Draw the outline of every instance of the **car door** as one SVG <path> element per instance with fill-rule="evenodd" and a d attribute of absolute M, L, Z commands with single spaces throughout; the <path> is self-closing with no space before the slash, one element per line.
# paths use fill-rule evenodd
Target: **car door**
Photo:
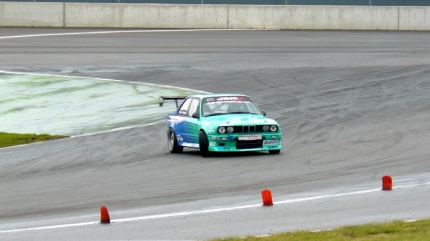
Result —
<path fill-rule="evenodd" d="M 198 119 L 199 114 L 199 110 L 200 100 L 197 98 L 193 98 L 188 111 L 184 126 L 185 132 L 185 138 L 186 142 L 191 143 L 193 147 L 197 147 L 198 142 L 199 142 L 198 138 L 199 130 L 199 117 Z"/>
<path fill-rule="evenodd" d="M 192 100 L 191 98 L 187 98 L 179 108 L 176 114 L 174 122 L 173 122 L 171 127 L 174 129 L 178 143 L 179 145 L 183 145 L 184 141 L 186 144 L 186 136 L 185 138 L 186 131 L 185 124 L 188 117 L 188 110 Z"/>

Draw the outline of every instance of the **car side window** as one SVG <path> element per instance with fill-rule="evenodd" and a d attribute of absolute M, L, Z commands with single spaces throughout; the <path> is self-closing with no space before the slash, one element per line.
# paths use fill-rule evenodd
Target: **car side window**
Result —
<path fill-rule="evenodd" d="M 197 99 L 193 99 L 190 106 L 188 114 L 189 117 L 193 117 L 192 116 L 198 109 L 199 104 L 199 100 Z"/>
<path fill-rule="evenodd" d="M 182 115 L 186 116 L 191 102 L 192 100 L 193 99 L 189 99 L 185 100 L 185 101 L 180 108 L 178 112 L 179 115 Z"/>

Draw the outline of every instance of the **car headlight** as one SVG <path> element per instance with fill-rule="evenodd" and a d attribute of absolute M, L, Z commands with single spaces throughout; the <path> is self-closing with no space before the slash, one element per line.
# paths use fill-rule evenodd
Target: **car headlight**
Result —
<path fill-rule="evenodd" d="M 272 125 L 271 127 L 270 125 L 270 131 L 275 132 L 278 130 L 277 126 L 276 125 Z"/>
<path fill-rule="evenodd" d="M 263 130 L 264 132 L 268 132 L 270 128 L 269 126 L 265 125 L 264 127 L 263 125 Z"/>
<path fill-rule="evenodd" d="M 218 128 L 218 132 L 222 134 L 224 134 L 226 131 L 225 127 L 222 127 L 222 126 Z"/>
<path fill-rule="evenodd" d="M 234 130 L 234 128 L 230 126 L 231 127 L 227 127 L 227 131 L 228 133 L 232 133 Z"/>

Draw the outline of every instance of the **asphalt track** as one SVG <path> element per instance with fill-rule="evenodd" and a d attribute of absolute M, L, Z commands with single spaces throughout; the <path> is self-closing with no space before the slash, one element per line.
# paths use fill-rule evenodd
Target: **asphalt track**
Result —
<path fill-rule="evenodd" d="M 106 29 L 46 29 L 2 28 L 0 32 L 0 70 L 93 77 L 162 84 L 214 92 L 238 92 L 250 95 L 267 113 L 281 124 L 283 133 L 283 149 L 280 155 L 261 153 L 226 155 L 202 158 L 198 151 L 189 150 L 174 156 L 166 150 L 165 124 L 161 122 L 138 127 L 0 150 L 0 240 L 121 240 L 128 239 L 151 240 L 198 240 L 230 236 L 265 235 L 286 231 L 327 229 L 345 225 L 394 220 L 412 220 L 430 217 L 429 201 L 430 195 L 430 32 L 304 31 L 144 31 L 108 33 Z M 97 224 L 101 205 L 109 207 L 112 223 L 108 225 Z M 261 193 L 263 189 L 271 189 L 275 206 L 261 207 Z M 393 191 L 381 191 L 381 177 L 387 174 L 393 177 Z M 54 34 L 106 31 L 98 34 Z"/>

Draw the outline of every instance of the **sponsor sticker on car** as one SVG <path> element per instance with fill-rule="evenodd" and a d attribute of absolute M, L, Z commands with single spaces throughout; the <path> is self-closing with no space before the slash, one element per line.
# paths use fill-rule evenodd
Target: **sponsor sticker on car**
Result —
<path fill-rule="evenodd" d="M 263 143 L 263 145 L 268 146 L 279 145 L 279 141 L 277 140 L 264 140 Z"/>
<path fill-rule="evenodd" d="M 240 135 L 238 136 L 238 140 L 260 140 L 262 139 L 262 135 L 260 134 L 252 134 L 248 135 Z"/>
<path fill-rule="evenodd" d="M 175 116 L 170 116 L 169 119 L 170 122 L 176 123 L 181 122 L 183 121 L 183 117 Z"/>

